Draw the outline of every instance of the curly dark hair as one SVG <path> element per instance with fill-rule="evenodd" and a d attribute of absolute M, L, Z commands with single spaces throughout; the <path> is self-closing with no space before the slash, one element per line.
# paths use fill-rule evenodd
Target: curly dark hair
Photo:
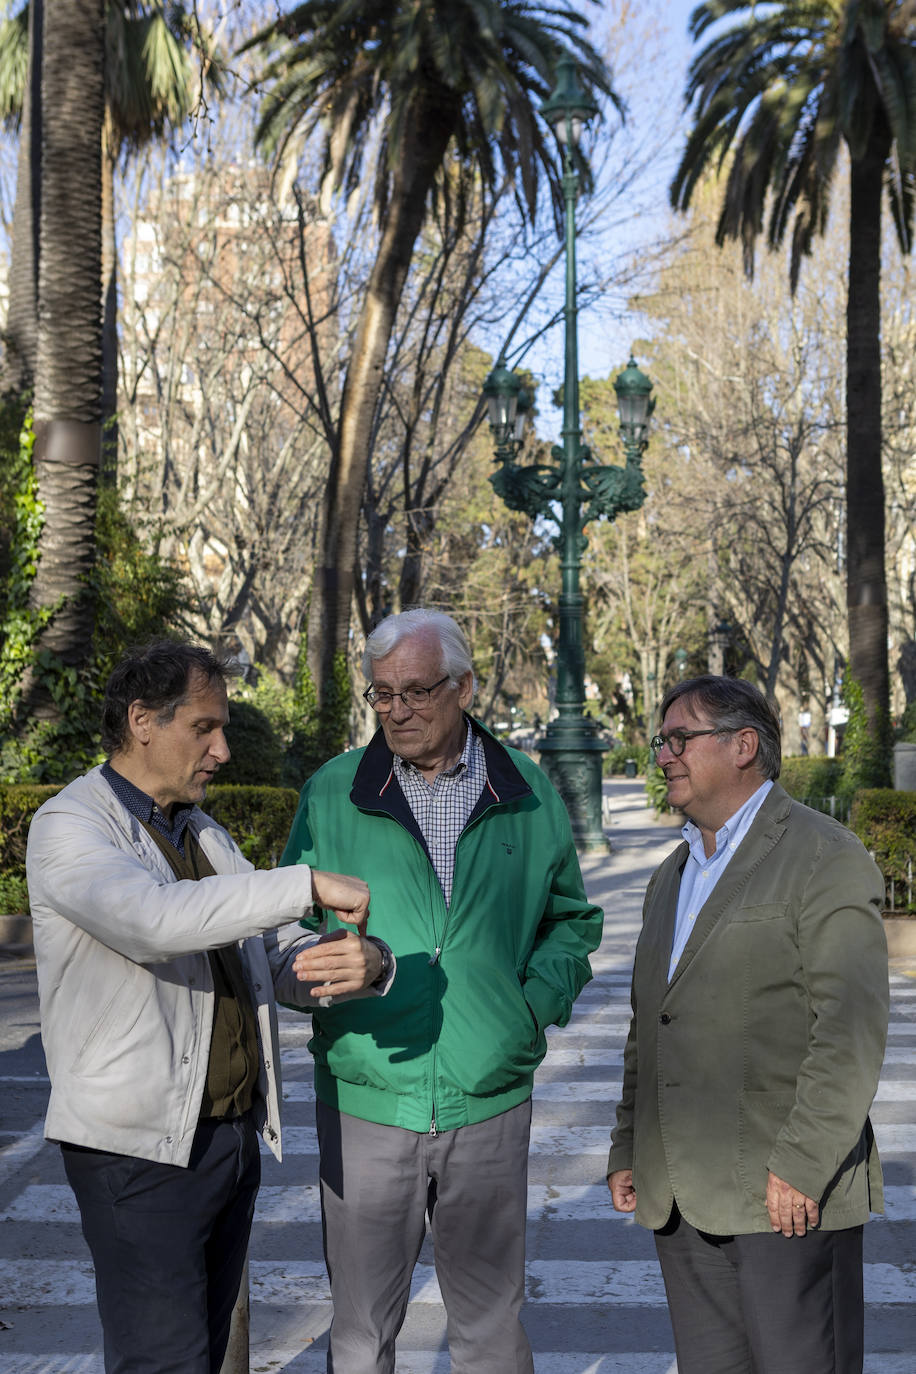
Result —
<path fill-rule="evenodd" d="M 238 665 L 231 656 L 219 656 L 204 646 L 168 640 L 155 640 L 128 652 L 114 669 L 106 685 L 101 722 L 102 745 L 109 757 L 125 748 L 129 739 L 128 713 L 131 703 L 139 701 L 147 708 L 156 712 L 158 724 L 167 724 L 188 698 L 193 678 L 201 674 L 208 685 L 217 680 L 224 682 L 240 673 Z"/>

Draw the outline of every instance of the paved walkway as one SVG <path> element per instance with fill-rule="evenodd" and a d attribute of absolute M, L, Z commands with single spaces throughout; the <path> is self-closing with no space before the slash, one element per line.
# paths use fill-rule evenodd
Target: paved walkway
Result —
<path fill-rule="evenodd" d="M 552 1032 L 549 1053 L 536 1082 L 529 1187 L 528 1298 L 525 1315 L 539 1374 L 676 1374 L 670 1331 L 650 1235 L 611 1210 L 603 1175 L 627 1025 L 629 972 L 647 877 L 679 838 L 678 829 L 654 824 L 644 807 L 641 783 L 613 780 L 607 784 L 612 854 L 583 862 L 589 893 L 607 909 L 605 937 L 594 961 L 595 979 L 583 992 L 569 1027 Z M 47 1088 L 37 1037 L 34 974 L 22 964 L 0 968 L 0 1374 L 102 1374 L 100 1336 L 93 1302 L 91 1270 L 55 1148 L 41 1144 L 40 1124 Z M 322 1262 L 307 1018 L 286 1011 L 282 1016 L 287 1131 L 283 1166 L 266 1157 L 251 1254 L 252 1374 L 318 1374 L 323 1371 L 330 1307 Z M 873 1114 L 888 1181 L 888 1215 L 866 1228 L 867 1374 L 916 1374 L 916 968 L 895 960 L 891 1033 L 884 1074 Z M 421 1255 L 398 1357 L 398 1374 L 448 1374 L 444 1316 L 428 1246 Z"/>

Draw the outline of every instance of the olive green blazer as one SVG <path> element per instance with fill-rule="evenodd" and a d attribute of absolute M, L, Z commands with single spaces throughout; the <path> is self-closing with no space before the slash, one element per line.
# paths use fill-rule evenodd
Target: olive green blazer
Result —
<path fill-rule="evenodd" d="M 823 1229 L 857 1226 L 883 1207 L 881 1172 L 868 1115 L 884 1056 L 888 1011 L 887 949 L 881 914 L 884 897 L 883 878 L 858 839 L 846 827 L 794 801 L 775 783 L 699 916 L 669 985 L 667 978 L 679 885 L 689 848 L 683 842 L 660 866 L 648 885 L 632 980 L 632 1019 L 625 1052 L 622 1094 L 607 1170 L 633 1169 L 637 1221 L 653 1230 L 666 1224 L 675 1198 L 682 1215 L 696 1228 L 721 1236 L 770 1230 L 764 1199 L 768 1170 L 820 1202 Z"/>

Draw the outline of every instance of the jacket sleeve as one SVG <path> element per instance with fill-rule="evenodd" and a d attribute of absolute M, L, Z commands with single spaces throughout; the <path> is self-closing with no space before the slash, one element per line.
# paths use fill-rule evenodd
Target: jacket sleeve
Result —
<path fill-rule="evenodd" d="M 524 995 L 540 1030 L 551 1024 L 562 1026 L 568 1022 L 575 999 L 592 976 L 588 956 L 600 944 L 604 915 L 602 909 L 587 900 L 567 814 L 559 797 L 553 794 L 555 829 L 562 837 L 559 857 L 551 873 L 546 901 L 533 947 L 526 963 L 523 985 Z"/>
<path fill-rule="evenodd" d="M 317 866 L 316 839 L 313 833 L 309 810 L 312 793 L 311 782 L 306 782 L 301 790 L 299 801 L 288 839 L 279 861 L 281 867 L 305 864 Z M 303 924 L 314 930 L 319 930 L 322 920 L 322 910 L 316 907 L 304 915 Z"/>
<path fill-rule="evenodd" d="M 881 914 L 884 898 L 883 878 L 857 838 L 847 831 L 823 837 L 800 902 L 797 924 L 798 949 L 809 1001 L 811 1025 L 807 1053 L 797 1072 L 794 1105 L 776 1139 L 767 1163 L 768 1169 L 810 1197 L 820 1199 L 848 1156 L 858 1145 L 879 1078 L 885 1048 L 889 1002 L 887 949 Z"/>
<path fill-rule="evenodd" d="M 336 995 L 333 999 L 329 998 L 313 999 L 309 994 L 309 983 L 299 980 L 292 967 L 298 953 L 315 945 L 321 937 L 313 932 L 304 932 L 301 923 L 295 922 L 263 936 L 271 971 L 275 995 L 282 1004 L 299 1009 L 309 1009 L 368 997 L 385 996 L 392 985 L 396 970 L 396 961 L 388 945 L 375 937 L 367 937 L 375 944 L 387 950 L 390 957 L 390 973 L 381 987 L 373 985 L 354 993 Z"/>
<path fill-rule="evenodd" d="M 299 919 L 311 908 L 310 871 L 254 871 L 238 854 L 237 865 L 241 871 L 190 881 L 174 881 L 150 865 L 148 857 L 131 847 L 121 847 L 103 820 L 82 806 L 69 809 L 59 806 L 36 813 L 31 825 L 27 851 L 27 874 L 34 921 L 41 922 L 43 912 L 56 914 L 110 948 L 137 963 L 155 963 L 233 943 Z"/>

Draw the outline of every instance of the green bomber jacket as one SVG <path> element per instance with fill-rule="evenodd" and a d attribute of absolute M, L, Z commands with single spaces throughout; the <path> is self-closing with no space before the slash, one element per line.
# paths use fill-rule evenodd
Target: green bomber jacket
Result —
<path fill-rule="evenodd" d="M 281 864 L 305 863 L 362 877 L 370 886 L 370 932 L 388 942 L 397 959 L 397 973 L 388 995 L 369 1006 L 335 1005 L 312 1014 L 316 1095 L 327 1104 L 363 1119 L 418 1131 L 445 1130 L 486 1120 L 528 1099 L 535 1070 L 546 1052 L 545 1027 L 567 1023 L 574 1000 L 591 975 L 588 957 L 600 941 L 603 912 L 587 900 L 565 806 L 541 770 L 526 755 L 503 746 L 476 721 L 471 721 L 484 745 L 488 781 L 457 842 L 452 900 L 448 910 L 421 833 L 393 772 L 391 753 L 380 729 L 367 747 L 333 758 L 306 783 Z"/>

